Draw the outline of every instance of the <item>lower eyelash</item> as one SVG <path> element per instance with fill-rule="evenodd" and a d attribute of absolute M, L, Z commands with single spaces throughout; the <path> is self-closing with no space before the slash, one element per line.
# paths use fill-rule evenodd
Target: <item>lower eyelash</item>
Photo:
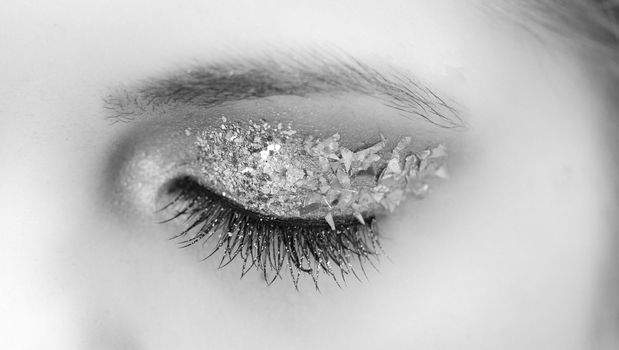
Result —
<path fill-rule="evenodd" d="M 318 290 L 318 281 L 320 273 L 325 273 L 333 279 L 339 287 L 349 274 L 360 280 L 354 265 L 357 265 L 365 276 L 364 264 L 368 263 L 375 268 L 374 262 L 382 252 L 380 245 L 376 220 L 373 216 L 365 217 L 365 225 L 353 218 L 335 218 L 335 231 L 323 220 L 281 219 L 266 216 L 247 210 L 230 200 L 211 191 L 191 177 L 181 177 L 171 182 L 166 193 L 174 199 L 161 210 L 173 209 L 175 214 L 164 222 L 183 217 L 187 228 L 172 238 L 178 240 L 183 248 L 201 242 L 204 247 L 208 241 L 215 242 L 212 250 L 205 259 L 220 251 L 224 252 L 218 267 L 224 267 L 239 257 L 242 262 L 241 277 L 254 268 L 262 273 L 267 284 L 271 284 L 284 273 L 289 273 L 296 289 L 302 274 L 310 276 Z"/>

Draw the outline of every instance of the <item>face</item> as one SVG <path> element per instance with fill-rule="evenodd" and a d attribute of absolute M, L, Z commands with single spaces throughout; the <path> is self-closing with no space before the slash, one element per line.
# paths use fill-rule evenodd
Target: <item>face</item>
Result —
<path fill-rule="evenodd" d="M 289 4 L 285 2 L 196 2 L 189 5 L 115 2 L 96 6 L 75 2 L 62 7 L 10 5 L 0 16 L 9 29 L 1 44 L 8 57 L 2 64 L 0 148 L 2 159 L 2 232 L 6 233 L 0 260 L 9 279 L 3 290 L 3 322 L 11 325 L 14 347 L 41 343 L 60 348 L 193 349 L 203 347 L 240 348 L 425 348 L 448 349 L 509 348 L 583 349 L 599 339 L 609 299 L 608 277 L 612 274 L 615 194 L 610 108 L 603 96 L 603 87 L 574 47 L 535 27 L 509 9 L 489 9 L 473 3 L 449 0 Z M 200 262 L 206 251 L 195 245 L 183 250 L 168 238 L 183 230 L 183 222 L 160 223 L 155 212 L 163 184 L 179 171 L 174 167 L 191 146 L 179 131 L 203 128 L 222 116 L 255 114 L 268 119 L 274 111 L 322 137 L 340 133 L 343 144 L 368 144 L 378 135 L 412 137 L 418 150 L 442 143 L 449 151 L 449 179 L 434 184 L 424 200 L 407 200 L 380 221 L 380 240 L 384 253 L 375 269 L 368 265 L 359 280 L 349 276 L 340 288 L 327 274 L 319 279 L 319 293 L 310 277 L 300 279 L 298 291 L 287 275 L 268 287 L 260 271 L 251 270 L 241 279 L 240 260 L 218 270 L 220 255 Z M 287 94 L 246 95 L 216 106 L 162 105 L 113 124 L 108 96 L 138 96 L 146 87 L 163 86 L 173 77 L 188 78 L 191 70 L 251 63 L 264 68 L 264 60 L 290 66 L 291 71 L 323 72 L 342 57 L 407 83 L 414 82 L 438 110 L 412 109 L 405 113 L 389 106 L 376 86 L 355 90 L 361 83 Z M 451 124 L 430 123 L 443 115 Z M 250 77 L 243 83 L 252 87 L 259 79 Z"/>

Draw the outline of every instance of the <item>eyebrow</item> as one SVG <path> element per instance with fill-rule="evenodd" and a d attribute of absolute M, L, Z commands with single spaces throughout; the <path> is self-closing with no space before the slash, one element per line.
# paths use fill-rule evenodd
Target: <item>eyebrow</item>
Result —
<path fill-rule="evenodd" d="M 142 115 L 168 108 L 175 108 L 180 106 L 213 107 L 227 102 L 281 95 L 308 96 L 314 94 L 325 94 L 354 93 L 377 99 L 386 106 L 395 109 L 405 118 L 421 118 L 437 126 L 445 128 L 462 128 L 466 125 L 459 115 L 458 111 L 426 86 L 414 80 L 409 73 L 390 66 L 379 70 L 348 55 L 336 57 L 313 53 L 286 57 L 272 56 L 255 57 L 244 59 L 234 59 L 206 65 L 200 65 L 161 77 L 149 79 L 133 87 L 118 89 L 104 98 L 105 108 L 111 112 L 110 118 L 115 121 L 131 121 Z"/>

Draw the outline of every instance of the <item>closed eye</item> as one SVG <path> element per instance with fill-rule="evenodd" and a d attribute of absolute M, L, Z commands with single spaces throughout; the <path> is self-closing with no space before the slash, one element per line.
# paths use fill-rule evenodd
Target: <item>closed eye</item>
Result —
<path fill-rule="evenodd" d="M 251 61 L 210 66 L 191 70 L 109 96 L 105 104 L 115 120 L 133 120 L 134 135 L 127 137 L 129 146 L 113 157 L 125 159 L 114 174 L 115 191 L 139 207 L 136 198 L 148 198 L 148 208 L 156 202 L 164 221 L 178 221 L 184 228 L 173 237 L 184 247 L 200 243 L 208 249 L 207 258 L 219 254 L 221 268 L 238 259 L 242 262 L 241 276 L 256 268 L 270 284 L 287 273 L 297 287 L 300 276 L 310 276 L 318 289 L 319 275 L 327 275 L 339 285 L 350 275 L 358 278 L 364 274 L 364 264 L 372 264 L 381 251 L 379 223 L 397 209 L 401 202 L 411 198 L 424 198 L 434 180 L 446 177 L 446 148 L 441 144 L 450 137 L 451 130 L 464 126 L 455 111 L 428 89 L 403 78 L 388 79 L 366 66 L 342 62 L 300 67 L 276 65 L 273 61 Z M 145 196 L 144 192 L 158 193 L 154 196 Z"/>

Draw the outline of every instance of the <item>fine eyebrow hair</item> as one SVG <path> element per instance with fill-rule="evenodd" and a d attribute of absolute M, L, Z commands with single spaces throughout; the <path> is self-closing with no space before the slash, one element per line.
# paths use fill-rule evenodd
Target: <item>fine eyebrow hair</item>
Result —
<path fill-rule="evenodd" d="M 150 79 L 132 88 L 119 89 L 104 99 L 105 107 L 111 111 L 111 118 L 115 121 L 130 121 L 141 115 L 167 108 L 173 108 L 181 106 L 213 107 L 226 102 L 280 95 L 306 96 L 320 93 L 324 94 L 355 93 L 378 99 L 385 105 L 396 110 L 405 118 L 421 118 L 435 125 L 446 128 L 461 128 L 465 126 L 456 109 L 446 102 L 426 86 L 412 79 L 410 75 L 390 66 L 380 71 L 349 56 L 335 58 L 317 54 L 310 54 L 276 59 L 272 56 L 246 59 L 237 59 L 190 68 L 164 77 Z"/>

